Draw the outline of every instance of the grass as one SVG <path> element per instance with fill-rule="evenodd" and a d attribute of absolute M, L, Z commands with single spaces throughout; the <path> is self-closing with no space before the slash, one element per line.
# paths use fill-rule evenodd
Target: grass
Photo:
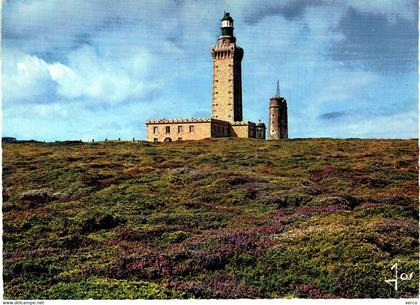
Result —
<path fill-rule="evenodd" d="M 279 141 L 220 140 L 155 144 L 143 142 L 64 143 L 12 143 L 3 145 L 3 261 L 4 297 L 11 299 L 88 299 L 246 298 L 413 298 L 418 296 L 418 149 L 416 140 L 300 139 Z M 415 272 L 411 280 L 399 281 L 399 290 L 395 291 L 385 280 L 392 278 L 391 265 L 399 263 L 399 272 Z"/>

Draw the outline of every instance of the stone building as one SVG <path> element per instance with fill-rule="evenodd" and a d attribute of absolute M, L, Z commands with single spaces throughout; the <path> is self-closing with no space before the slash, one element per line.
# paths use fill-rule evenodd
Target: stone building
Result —
<path fill-rule="evenodd" d="M 257 124 L 247 121 L 243 121 L 242 108 L 242 92 L 241 63 L 244 52 L 236 43 L 236 39 L 233 33 L 233 19 L 227 11 L 221 21 L 221 34 L 216 45 L 212 46 L 211 52 L 213 63 L 212 113 L 211 118 L 196 119 L 194 118 L 180 119 L 168 119 L 148 120 L 146 123 L 147 140 L 155 142 L 194 140 L 198 140 L 208 138 L 227 137 L 252 138 L 265 139 L 265 132 L 266 126 L 262 123 Z"/>
<path fill-rule="evenodd" d="M 266 137 L 266 128 L 264 123 L 259 122 L 256 126 L 256 138 L 259 139 L 265 139 Z"/>
<path fill-rule="evenodd" d="M 277 83 L 277 92 L 275 97 L 270 98 L 269 107 L 269 125 L 268 140 L 288 139 L 288 113 L 287 102 L 285 98 L 280 96 L 279 83 Z"/>

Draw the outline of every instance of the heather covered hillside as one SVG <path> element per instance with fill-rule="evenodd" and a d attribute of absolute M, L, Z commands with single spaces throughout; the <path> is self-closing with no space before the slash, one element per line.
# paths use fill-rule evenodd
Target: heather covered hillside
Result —
<path fill-rule="evenodd" d="M 416 297 L 418 293 L 418 149 L 416 140 L 355 140 L 312 139 L 279 141 L 231 140 L 226 139 L 195 142 L 149 143 L 110 142 L 96 143 L 3 143 L 3 274 L 5 298 L 43 299 L 208 298 L 384 298 Z M 384 281 L 394 277 L 390 267 L 398 262 L 398 272 L 415 272 L 411 280 L 398 281 L 398 291 Z"/>

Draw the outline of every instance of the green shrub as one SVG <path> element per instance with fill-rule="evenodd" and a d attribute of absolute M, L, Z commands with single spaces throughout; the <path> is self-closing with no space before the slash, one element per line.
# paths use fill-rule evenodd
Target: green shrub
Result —
<path fill-rule="evenodd" d="M 191 236 L 191 233 L 186 232 L 182 231 L 176 231 L 172 232 L 166 232 L 162 234 L 161 239 L 163 242 L 168 243 L 178 243 L 186 239 Z"/>
<path fill-rule="evenodd" d="M 157 299 L 182 298 L 183 294 L 180 292 L 175 292 L 164 288 L 156 284 L 148 282 L 140 281 L 114 280 L 113 279 L 99 278 L 94 277 L 79 282 L 61 283 L 52 286 L 48 291 L 48 299 L 132 299 Z"/>

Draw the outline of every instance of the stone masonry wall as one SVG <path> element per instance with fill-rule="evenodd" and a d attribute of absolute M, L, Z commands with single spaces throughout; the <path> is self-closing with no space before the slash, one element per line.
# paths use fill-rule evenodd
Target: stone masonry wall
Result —
<path fill-rule="evenodd" d="M 213 66 L 213 83 L 212 106 L 212 118 L 230 122 L 237 121 L 242 121 L 242 98 L 241 75 L 241 62 L 243 54 L 243 50 L 234 43 L 224 42 L 220 42 L 212 48 Z"/>
<path fill-rule="evenodd" d="M 154 142 L 154 138 L 159 142 L 164 142 L 168 137 L 171 141 L 186 140 L 199 140 L 211 137 L 211 122 L 209 121 L 207 122 L 201 122 L 195 123 L 191 122 L 185 123 L 180 123 L 176 122 L 172 123 L 168 123 L 148 124 L 146 128 L 147 128 L 147 141 Z M 166 131 L 166 127 L 169 127 L 170 131 L 168 134 Z M 157 133 L 154 132 L 154 127 L 157 127 Z M 190 126 L 192 126 L 193 130 L 191 133 Z M 180 130 L 178 129 L 180 126 Z"/>
<path fill-rule="evenodd" d="M 211 135 L 213 137 L 230 137 L 231 135 L 230 128 L 230 124 L 227 122 L 212 122 L 212 126 Z"/>
<path fill-rule="evenodd" d="M 250 125 L 232 125 L 231 128 L 232 137 L 246 138 L 250 137 L 249 126 Z"/>

